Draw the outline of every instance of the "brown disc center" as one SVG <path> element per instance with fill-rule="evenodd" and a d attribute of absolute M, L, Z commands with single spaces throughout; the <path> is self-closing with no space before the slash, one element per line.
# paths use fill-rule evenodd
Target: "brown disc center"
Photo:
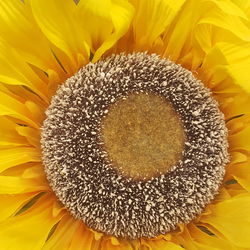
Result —
<path fill-rule="evenodd" d="M 103 118 L 101 136 L 104 143 L 104 147 L 113 166 L 123 175 L 137 179 L 147 179 L 166 172 L 182 158 L 182 153 L 184 148 L 185 134 L 182 122 L 171 104 L 164 99 L 154 94 L 147 94 L 142 93 L 138 94 L 131 94 L 125 99 L 121 99 L 110 106 L 108 114 Z"/>

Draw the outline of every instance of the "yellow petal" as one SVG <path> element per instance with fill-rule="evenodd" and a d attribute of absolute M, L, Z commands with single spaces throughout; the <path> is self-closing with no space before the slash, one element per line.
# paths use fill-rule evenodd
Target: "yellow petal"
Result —
<path fill-rule="evenodd" d="M 231 43 L 235 42 L 237 43 L 241 41 L 241 38 L 233 35 L 232 30 L 227 28 L 223 29 L 222 26 L 218 27 L 216 25 L 212 25 L 208 22 L 203 22 L 203 18 L 208 16 L 212 18 L 219 18 L 218 15 L 223 15 L 225 20 L 221 21 L 225 23 L 230 22 L 232 18 L 235 18 L 240 24 L 244 26 L 243 22 L 240 18 L 247 20 L 247 16 L 245 12 L 235 4 L 230 1 L 226 0 L 210 0 L 205 2 L 210 4 L 213 10 L 208 12 L 201 16 L 201 18 L 197 24 L 194 31 L 195 38 L 200 46 L 202 50 L 203 50 L 207 53 L 216 43 L 223 42 L 231 42 Z"/>
<path fill-rule="evenodd" d="M 101 244 L 102 245 L 102 249 L 119 250 L 133 250 L 134 248 L 131 243 L 133 241 L 118 239 L 114 237 L 107 237 L 107 239 L 103 240 Z"/>
<path fill-rule="evenodd" d="M 73 236 L 69 247 L 68 250 L 92 250 L 93 241 L 94 242 L 95 242 L 94 235 L 90 230 L 86 229 L 86 227 L 82 224 L 84 223 L 80 223 Z"/>
<path fill-rule="evenodd" d="M 125 34 L 129 27 L 133 16 L 133 7 L 128 1 L 124 0 L 105 0 L 101 1 L 89 0 L 81 1 L 78 5 L 82 26 L 88 35 L 89 33 L 89 39 L 94 55 L 93 61 L 96 62 L 102 55 L 105 52 L 109 49 Z"/>
<path fill-rule="evenodd" d="M 250 41 L 250 30 L 239 17 L 235 16 L 238 14 L 237 11 L 238 9 L 234 10 L 236 15 L 229 15 L 222 10 L 221 10 L 217 8 L 213 8 L 208 12 L 202 16 L 203 17 L 199 20 L 199 24 L 207 24 L 216 26 L 222 29 L 228 30 L 238 37 L 244 41 Z M 226 4 L 226 6 L 230 6 L 228 5 Z"/>
<path fill-rule="evenodd" d="M 248 24 L 250 24 L 250 4 L 249 0 L 233 0 L 234 4 L 238 5 L 241 10 L 244 11 L 245 15 L 246 14 L 248 18 Z"/>
<path fill-rule="evenodd" d="M 17 52 L 3 40 L 0 40 L 0 81 L 7 84 L 14 85 L 23 85 L 29 88 L 43 99 L 48 102 L 48 90 L 47 86 L 32 70 L 29 66 Z"/>
<path fill-rule="evenodd" d="M 19 135 L 24 136 L 30 144 L 38 149 L 40 149 L 40 131 L 36 129 L 28 127 L 20 126 L 16 126 L 15 128 Z M 1 118 L 0 120 L 1 122 Z"/>
<path fill-rule="evenodd" d="M 15 194 L 35 192 L 44 191 L 50 190 L 49 184 L 48 184 L 43 167 L 40 165 L 33 165 L 30 164 L 25 164 L 14 167 L 11 168 L 4 171 L 0 177 L 0 193 L 3 194 Z"/>
<path fill-rule="evenodd" d="M 27 193 L 23 194 L 17 194 L 13 195 L 1 194 L 0 197 L 0 208 L 1 206 L 0 213 L 0 221 L 2 221 L 15 214 L 25 203 L 33 198 L 37 193 Z"/>
<path fill-rule="evenodd" d="M 163 240 L 142 240 L 141 244 L 148 247 L 149 250 L 155 250 L 159 249 L 164 250 L 183 250 L 183 248 L 179 245 L 172 242 L 169 242 L 162 239 Z"/>
<path fill-rule="evenodd" d="M 63 83 L 68 77 L 66 77 L 66 76 L 62 78 L 63 77 L 59 78 L 58 76 L 54 71 L 48 70 L 49 80 L 48 86 L 49 90 L 49 96 L 50 100 L 51 98 L 55 93 L 57 89 L 59 84 Z"/>
<path fill-rule="evenodd" d="M 50 231 L 55 224 L 60 220 L 63 215 L 63 211 L 56 215 L 53 215 L 53 211 L 55 202 L 54 198 L 50 195 L 46 194 L 39 199 L 33 206 L 26 211 L 22 213 L 17 216 L 12 217 L 0 223 L 1 228 L 0 232 L 0 236 L 1 248 L 4 249 L 18 250 L 22 249 L 29 250 L 41 250 L 45 242 Z"/>
<path fill-rule="evenodd" d="M 61 220 L 59 224 L 57 226 L 55 231 L 46 243 L 43 248 L 43 250 L 49 250 L 53 249 L 54 250 L 59 250 L 66 249 L 68 250 L 72 240 L 73 236 L 78 228 L 81 222 L 74 219 L 71 214 L 66 214 Z"/>
<path fill-rule="evenodd" d="M 0 98 L 1 96 L 0 103 L 0 115 L 8 115 L 21 120 L 25 123 L 30 124 L 32 127 L 39 128 L 38 124 L 35 122 L 35 118 L 34 118 L 26 106 L 15 98 L 10 95 L 0 91 Z"/>
<path fill-rule="evenodd" d="M 220 95 L 219 99 L 220 106 L 222 111 L 225 115 L 226 121 L 227 119 L 227 124 L 228 126 L 235 125 L 238 123 L 244 122 L 245 124 L 245 116 L 249 116 L 250 104 L 250 95 L 244 91 L 240 91 L 239 93 L 234 95 L 235 96 L 228 97 L 226 96 L 224 97 Z"/>
<path fill-rule="evenodd" d="M 27 101 L 26 100 L 25 105 L 28 109 L 32 115 L 33 118 L 41 127 L 42 123 L 42 122 L 45 118 L 45 109 L 43 109 L 38 105 L 34 102 L 32 101 Z"/>
<path fill-rule="evenodd" d="M 46 72 L 50 69 L 62 76 L 64 73 L 60 66 L 57 62 L 49 46 L 49 43 L 35 22 L 29 5 L 27 1 L 24 2 L 20 1 L 11 0 L 7 1 L 0 1 L 0 29 L 1 37 L 10 44 L 10 46 L 14 48 L 23 59 L 25 61 L 37 67 Z M 29 41 L 32 36 L 32 43 Z"/>
<path fill-rule="evenodd" d="M 246 13 L 229 1 L 225 0 L 218 1 L 214 0 L 208 0 L 206 1 L 186 1 L 178 15 L 167 30 L 163 41 L 165 45 L 165 49 L 164 56 L 169 57 L 173 60 L 178 62 L 190 52 L 191 56 L 194 52 L 197 55 L 192 60 L 198 60 L 197 56 L 202 59 L 207 52 L 213 48 L 215 44 L 222 42 L 237 43 L 250 41 L 250 32 L 249 25 L 246 25 Z M 198 69 L 200 64 L 195 64 Z M 214 59 L 214 63 L 216 63 L 216 59 Z M 202 50 L 205 53 L 201 53 Z"/>
<path fill-rule="evenodd" d="M 22 164 L 28 162 L 39 162 L 41 161 L 41 157 L 39 151 L 38 153 L 37 149 L 30 147 L 18 147 L 14 148 L 6 149 L 1 149 L 0 152 L 0 172 L 1 172 L 11 167 Z"/>
<path fill-rule="evenodd" d="M 210 205 L 209 208 L 212 212 L 210 215 L 205 215 L 201 218 L 201 222 L 206 223 L 210 225 L 216 229 L 225 239 L 235 245 L 235 246 L 249 248 L 250 246 L 249 230 L 250 226 L 250 198 L 249 194 L 242 194 L 220 202 L 214 205 Z"/>
<path fill-rule="evenodd" d="M 185 225 L 183 228 L 182 232 L 173 236 L 173 239 L 181 244 L 185 249 L 194 250 L 220 250 L 207 245 L 209 245 L 209 241 L 205 244 L 198 243 L 191 235 L 189 231 L 187 226 Z"/>
<path fill-rule="evenodd" d="M 207 230 L 205 226 L 201 225 L 197 226 L 192 223 L 191 223 L 187 226 L 186 230 L 188 231 L 188 235 L 187 233 L 183 235 L 183 246 L 189 249 L 202 250 L 213 250 L 232 249 L 236 249 L 232 244 L 226 240 L 222 239 L 215 235 L 211 235 L 209 231 Z M 187 247 L 189 243 L 193 247 Z M 237 247 L 237 250 L 241 250 L 238 248 Z"/>
<path fill-rule="evenodd" d="M 102 240 L 94 240 L 92 243 L 91 250 L 99 250 L 101 248 L 101 244 Z"/>
<path fill-rule="evenodd" d="M 194 34 L 195 38 L 202 50 L 206 53 L 208 53 L 210 49 L 214 46 L 213 38 L 214 30 L 212 26 L 207 24 L 200 24 L 195 27 Z"/>
<path fill-rule="evenodd" d="M 183 0 L 154 0 L 150 1 L 150 0 L 141 1 L 137 0 L 133 0 L 132 2 L 137 10 L 135 16 L 133 23 L 135 41 L 135 45 L 136 49 L 144 49 L 148 50 L 151 47 L 170 24 L 179 11 L 185 1 Z"/>
<path fill-rule="evenodd" d="M 247 161 L 248 157 L 248 153 L 247 155 L 246 152 L 232 152 L 231 155 L 230 165 L 242 163 Z"/>
<path fill-rule="evenodd" d="M 241 87 L 249 93 L 250 93 L 250 89 L 249 76 L 247 73 L 250 67 L 250 60 L 247 61 L 249 62 L 245 62 L 243 59 L 240 64 L 235 64 L 229 65 L 226 69 L 226 70 L 228 73 L 228 75 L 232 77 L 236 84 L 240 85 Z M 249 57 L 248 58 L 249 60 Z"/>
<path fill-rule="evenodd" d="M 248 18 L 245 12 L 239 7 L 234 3 L 228 0 L 210 0 L 210 2 L 215 4 L 220 9 L 225 13 L 235 16 L 241 17 L 242 18 L 248 20 Z"/>
<path fill-rule="evenodd" d="M 230 164 L 227 168 L 227 172 L 226 172 L 228 180 L 229 179 L 234 178 L 241 186 L 250 192 L 250 157 L 248 154 L 247 160 L 239 163 L 234 164 Z"/>
<path fill-rule="evenodd" d="M 229 134 L 228 137 L 229 144 L 231 145 L 232 141 L 234 140 L 233 137 L 241 132 L 249 126 L 249 121 L 247 122 L 245 122 L 245 119 L 247 115 L 249 118 L 249 115 L 243 114 L 240 115 L 235 117 L 228 118 L 230 119 L 227 122 L 227 126 Z M 246 140 L 246 144 L 248 144 L 247 142 Z M 234 150 L 233 147 L 232 150 Z"/>
<path fill-rule="evenodd" d="M 30 162 L 32 163 L 25 163 L 15 166 L 9 168 L 1 172 L 1 176 L 18 176 L 18 177 L 22 176 L 23 173 L 28 169 L 32 167 L 37 164 L 38 166 L 39 164 L 40 163 L 36 163 Z"/>
<path fill-rule="evenodd" d="M 188 54 L 185 52 L 190 51 L 191 42 L 190 39 L 192 39 L 192 32 L 193 28 L 199 17 L 202 13 L 200 6 L 200 2 L 194 1 L 186 1 L 182 7 L 179 13 L 170 26 L 166 31 L 164 36 L 164 40 L 165 50 L 163 54 L 164 57 L 169 57 L 171 60 L 176 61 L 184 55 Z M 184 47 L 187 47 L 183 54 Z"/>
<path fill-rule="evenodd" d="M 44 182 L 46 181 L 46 186 L 47 184 L 47 182 L 45 176 L 44 165 L 43 167 L 42 163 L 35 163 L 29 162 L 31 163 L 27 163 L 12 167 L 8 169 L 7 169 L 1 173 L 1 176 L 12 176 L 26 178 L 32 178 L 36 179 L 41 178 L 40 182 Z"/>
<path fill-rule="evenodd" d="M 240 184 L 236 183 L 237 184 L 230 184 L 227 186 L 227 190 L 231 197 L 235 197 L 241 195 L 245 195 L 246 193 L 246 192 L 242 187 Z M 214 228 L 211 225 L 210 230 L 212 230 L 212 232 Z M 219 236 L 219 233 L 218 234 Z"/>
<path fill-rule="evenodd" d="M 82 54 L 85 58 L 85 64 L 88 60 L 89 52 L 88 46 L 86 42 L 86 36 L 85 32 L 81 28 L 77 16 L 76 9 L 76 5 L 73 1 L 69 0 L 64 0 L 63 2 L 59 0 L 52 0 L 54 1 L 46 0 L 42 1 L 38 0 L 30 0 L 33 13 L 36 20 L 39 26 L 45 35 L 52 44 L 57 47 L 66 54 L 68 58 L 63 58 L 54 51 L 68 73 L 72 74 L 81 66 L 78 60 L 78 54 Z"/>
<path fill-rule="evenodd" d="M 246 90 L 250 91 L 249 77 L 246 70 L 250 67 L 250 61 L 249 56 L 250 47 L 249 43 L 243 43 L 239 45 L 226 43 L 218 43 L 209 52 L 204 59 L 203 65 L 200 69 L 201 73 L 206 75 L 206 81 L 211 81 L 210 88 L 217 85 L 223 92 L 227 92 L 227 89 L 233 88 L 235 84 L 237 84 Z M 220 84 L 224 81 L 226 81 L 226 85 Z M 217 89 L 214 90 L 218 93 Z M 221 87 L 224 86 L 224 88 Z"/>
<path fill-rule="evenodd" d="M 37 104 L 35 105 L 39 105 L 40 109 L 43 110 L 47 108 L 48 104 L 43 100 L 36 94 L 23 86 L 13 85 L 9 85 L 3 84 L 1 85 L 0 86 L 0 90 L 5 93 L 18 100 L 24 104 L 28 101 L 32 101 L 33 102 Z"/>
<path fill-rule="evenodd" d="M 239 132 L 232 135 L 230 135 L 229 139 L 230 145 L 230 149 L 236 151 L 234 150 L 239 150 L 243 149 L 246 150 L 250 150 L 250 144 L 248 140 L 249 137 L 250 139 L 250 123 L 249 125 Z"/>
<path fill-rule="evenodd" d="M 45 178 L 44 174 L 39 175 L 41 176 L 36 176 L 36 178 L 28 178 L 12 176 L 0 176 L 0 194 L 13 194 L 28 193 L 33 192 L 50 190 L 50 188 Z"/>
<path fill-rule="evenodd" d="M 26 145 L 27 146 L 28 144 L 26 139 L 18 134 L 15 130 L 16 126 L 17 126 L 16 123 L 15 123 L 6 117 L 2 116 L 0 116 L 0 146 L 22 146 Z"/>

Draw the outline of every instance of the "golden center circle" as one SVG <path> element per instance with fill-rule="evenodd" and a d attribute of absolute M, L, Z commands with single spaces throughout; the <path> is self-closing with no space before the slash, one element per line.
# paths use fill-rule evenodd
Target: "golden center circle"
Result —
<path fill-rule="evenodd" d="M 111 162 L 113 167 L 124 176 L 136 179 L 147 179 L 158 176 L 160 174 L 165 173 L 182 158 L 182 153 L 184 149 L 185 135 L 183 124 L 178 114 L 174 109 L 170 102 L 157 95 L 150 93 L 141 93 L 137 94 L 131 94 L 125 99 L 120 99 L 109 107 L 108 114 L 102 120 L 101 137 L 103 141 L 103 146 L 108 155 L 108 158 Z"/>

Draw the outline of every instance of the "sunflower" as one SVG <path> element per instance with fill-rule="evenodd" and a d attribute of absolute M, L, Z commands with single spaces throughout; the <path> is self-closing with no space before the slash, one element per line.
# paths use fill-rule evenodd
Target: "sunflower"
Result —
<path fill-rule="evenodd" d="M 200 249 L 250 249 L 249 229 L 250 225 L 250 115 L 250 78 L 248 72 L 250 66 L 250 0 L 102 0 L 80 0 L 77 4 L 72 0 L 9 0 L 0 2 L 0 202 L 0 248 L 4 250 L 32 250 L 145 249 Z M 172 148 L 164 147 L 171 141 Z"/>

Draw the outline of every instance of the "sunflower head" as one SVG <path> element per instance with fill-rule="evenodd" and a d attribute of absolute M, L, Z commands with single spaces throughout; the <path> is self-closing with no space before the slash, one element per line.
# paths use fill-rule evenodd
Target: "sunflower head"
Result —
<path fill-rule="evenodd" d="M 47 117 L 44 123 L 42 135 L 42 145 L 45 168 L 49 182 L 60 200 L 76 217 L 81 219 L 91 228 L 108 234 L 126 238 L 154 237 L 174 229 L 181 223 L 186 223 L 199 214 L 207 203 L 211 201 L 217 193 L 224 174 L 224 166 L 228 162 L 227 145 L 227 132 L 223 116 L 216 101 L 212 99 L 208 90 L 186 70 L 171 62 L 153 55 L 137 53 L 128 55 L 116 55 L 94 64 L 87 65 L 60 87 L 46 113 Z"/>
<path fill-rule="evenodd" d="M 0 245 L 2 249 L 20 250 L 35 249 L 53 250 L 62 249 L 72 250 L 123 249 L 129 250 L 162 249 L 249 249 L 250 179 L 249 171 L 250 153 L 249 85 L 250 17 L 250 0 L 208 0 L 204 1 L 192 0 L 141 0 L 81 0 L 77 3 L 72 0 L 24 0 L 0 1 L 0 203 L 2 208 L 0 212 Z"/>

